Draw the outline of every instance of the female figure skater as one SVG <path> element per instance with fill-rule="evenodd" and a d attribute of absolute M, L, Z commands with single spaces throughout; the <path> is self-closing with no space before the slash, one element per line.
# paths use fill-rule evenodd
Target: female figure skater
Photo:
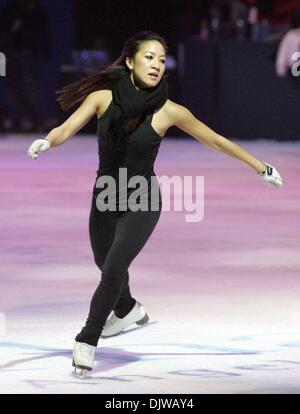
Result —
<path fill-rule="evenodd" d="M 89 222 L 90 239 L 95 261 L 102 274 L 100 283 L 92 298 L 88 317 L 85 325 L 76 337 L 73 352 L 73 366 L 82 370 L 91 370 L 94 365 L 94 355 L 100 336 L 110 336 L 118 334 L 133 323 L 142 324 L 148 321 L 148 316 L 143 306 L 133 298 L 130 292 L 128 268 L 148 240 L 158 221 L 162 207 L 159 186 L 153 168 L 157 153 L 164 135 L 169 128 L 174 125 L 210 147 L 238 159 L 247 164 L 257 172 L 265 182 L 277 187 L 282 186 L 282 179 L 275 168 L 257 159 L 238 145 L 219 135 L 193 116 L 188 109 L 168 99 L 168 92 L 165 69 L 167 46 L 165 40 L 161 36 L 149 31 L 138 33 L 126 42 L 121 56 L 110 66 L 104 70 L 72 83 L 58 92 L 58 100 L 64 110 L 80 103 L 79 108 L 61 125 L 51 130 L 45 138 L 34 140 L 28 151 L 29 156 L 36 160 L 38 153 L 63 144 L 84 126 L 96 114 L 98 118 L 99 167 L 93 192 Z M 130 191 L 127 187 L 127 180 L 137 175 L 144 177 L 148 185 L 143 188 L 142 195 L 149 195 L 151 190 L 156 187 L 158 197 L 155 209 L 150 207 L 149 199 L 143 202 L 140 210 L 128 208 Z M 116 186 L 108 193 L 98 183 L 105 177 L 115 180 Z M 118 208 L 105 209 L 103 194 L 114 198 Z M 125 171 L 127 175 L 125 187 L 119 186 L 121 178 L 117 176 Z"/>

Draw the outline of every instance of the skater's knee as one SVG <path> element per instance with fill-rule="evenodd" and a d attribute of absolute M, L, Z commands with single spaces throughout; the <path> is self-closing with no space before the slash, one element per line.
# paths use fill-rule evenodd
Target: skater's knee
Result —
<path fill-rule="evenodd" d="M 95 263 L 100 270 L 102 271 L 103 269 L 103 263 L 104 265 L 102 258 L 95 256 L 94 259 Z"/>
<path fill-rule="evenodd" d="M 116 263 L 105 263 L 102 269 L 102 280 L 111 284 L 118 286 L 123 283 L 126 278 L 127 278 L 127 274 L 128 268 Z"/>

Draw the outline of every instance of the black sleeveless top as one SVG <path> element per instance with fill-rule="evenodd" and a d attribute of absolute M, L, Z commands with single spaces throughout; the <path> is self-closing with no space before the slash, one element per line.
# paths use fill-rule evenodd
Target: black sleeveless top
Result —
<path fill-rule="evenodd" d="M 111 117 L 114 101 L 113 99 L 104 114 L 98 120 L 97 130 L 98 142 L 99 167 L 97 171 L 97 176 L 93 190 L 93 194 L 97 199 L 97 203 L 98 211 L 103 204 L 103 199 L 106 205 L 109 199 L 109 210 L 115 211 L 140 210 L 149 210 L 156 211 L 161 210 L 161 195 L 159 185 L 154 170 L 154 164 L 162 139 L 151 125 L 153 113 L 140 120 L 136 128 L 126 137 L 122 149 L 118 149 L 110 139 L 107 132 Z M 114 180 L 109 181 L 111 176 Z M 115 185 L 111 183 L 114 181 Z"/>

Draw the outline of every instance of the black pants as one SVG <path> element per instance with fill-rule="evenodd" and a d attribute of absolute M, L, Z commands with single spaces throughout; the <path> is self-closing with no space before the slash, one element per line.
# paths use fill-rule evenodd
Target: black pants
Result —
<path fill-rule="evenodd" d="M 158 211 L 138 211 L 134 212 L 130 210 L 124 212 L 98 211 L 93 197 L 90 215 L 89 225 L 90 239 L 96 265 L 98 266 L 102 273 L 101 281 L 92 298 L 88 318 L 85 326 L 82 330 L 76 337 L 76 341 L 87 343 L 96 347 L 107 317 L 113 309 L 117 317 L 124 317 L 133 307 L 136 301 L 131 295 L 129 285 L 129 276 L 128 269 L 131 263 L 141 250 L 146 243 L 154 229 L 159 219 L 161 211 L 161 203 Z"/>

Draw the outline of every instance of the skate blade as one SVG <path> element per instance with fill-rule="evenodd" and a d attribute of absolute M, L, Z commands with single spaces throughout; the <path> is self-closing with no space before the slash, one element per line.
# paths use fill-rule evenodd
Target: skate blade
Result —
<path fill-rule="evenodd" d="M 89 367 L 82 366 L 80 365 L 76 365 L 74 360 L 73 358 L 72 365 L 74 367 L 73 376 L 77 377 L 78 378 L 83 379 L 88 378 L 88 371 L 89 373 L 92 369 Z"/>

